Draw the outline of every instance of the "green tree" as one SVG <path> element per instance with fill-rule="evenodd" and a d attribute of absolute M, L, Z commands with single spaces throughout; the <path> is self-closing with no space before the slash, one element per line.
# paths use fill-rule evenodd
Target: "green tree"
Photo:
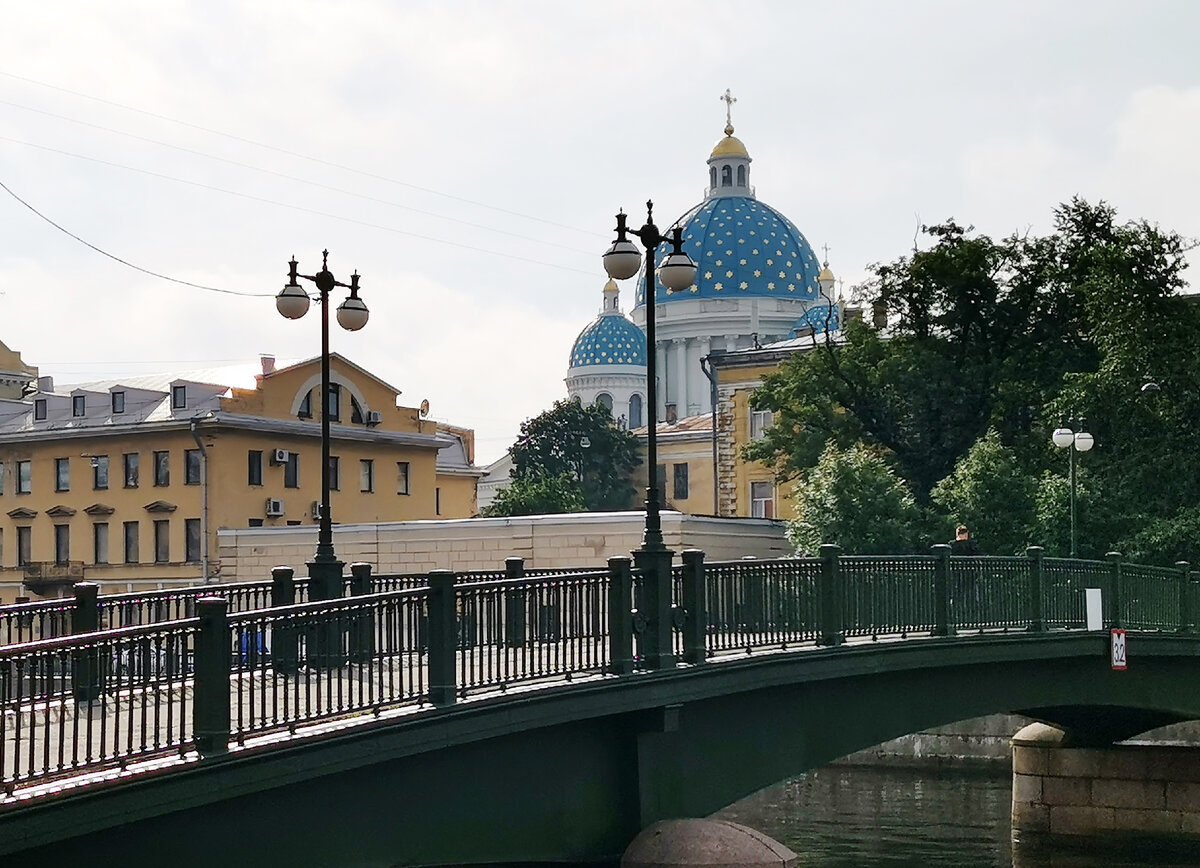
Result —
<path fill-rule="evenodd" d="M 1015 451 L 1002 443 L 998 433 L 992 428 L 959 460 L 951 474 L 939 482 L 933 489 L 932 500 L 942 511 L 946 519 L 947 538 L 951 527 L 958 523 L 966 524 L 987 553 L 1005 555 L 1023 553 L 1027 545 L 1037 541 L 1034 537 L 1037 481 L 1021 463 Z"/>
<path fill-rule="evenodd" d="M 924 551 L 930 542 L 926 520 L 906 484 L 877 452 L 858 442 L 844 450 L 831 442 L 826 446 L 815 465 L 795 485 L 793 503 L 797 518 L 788 523 L 788 537 L 801 554 L 815 556 L 821 544 L 839 544 L 847 553 L 870 554 Z"/>
<path fill-rule="evenodd" d="M 519 478 L 514 479 L 509 486 L 500 490 L 492 503 L 480 513 L 484 516 L 509 516 L 581 512 L 586 511 L 586 504 L 579 481 L 570 475 L 562 474 L 551 476 L 536 472 L 530 472 Z"/>
<path fill-rule="evenodd" d="M 637 438 L 632 434 L 615 426 L 609 410 L 601 405 L 585 406 L 577 400 L 559 400 L 550 409 L 522 423 L 519 437 L 510 450 L 513 460 L 513 484 L 536 477 L 548 480 L 565 477 L 577 481 L 585 511 L 604 511 L 628 509 L 633 501 L 634 489 L 631 475 L 641 462 Z"/>

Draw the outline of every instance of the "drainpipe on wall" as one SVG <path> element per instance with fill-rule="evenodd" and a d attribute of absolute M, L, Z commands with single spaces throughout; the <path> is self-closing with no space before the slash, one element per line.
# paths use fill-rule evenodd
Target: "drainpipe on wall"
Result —
<path fill-rule="evenodd" d="M 711 367 L 710 360 L 711 354 L 700 358 L 700 365 L 710 384 L 710 393 L 712 440 L 712 468 L 713 474 L 714 516 L 720 517 L 718 466 L 717 413 L 717 381 L 715 372 Z"/>
<path fill-rule="evenodd" d="M 201 490 L 202 494 L 201 515 L 201 562 L 203 584 L 210 584 L 209 567 L 208 502 L 207 452 L 198 431 L 198 419 L 193 418 L 190 423 L 190 431 L 199 449 L 201 457 Z"/>

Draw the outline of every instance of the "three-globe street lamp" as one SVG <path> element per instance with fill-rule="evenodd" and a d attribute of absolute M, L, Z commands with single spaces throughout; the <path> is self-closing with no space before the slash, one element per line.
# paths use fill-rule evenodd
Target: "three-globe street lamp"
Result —
<path fill-rule="evenodd" d="M 329 293 L 335 287 L 349 288 L 350 294 L 337 309 L 337 321 L 345 330 L 356 331 L 364 327 L 369 317 L 368 308 L 359 297 L 359 276 L 357 272 L 352 275 L 349 284 L 339 282 L 327 268 L 328 251 L 324 250 L 322 270 L 314 275 L 300 275 L 296 258 L 291 258 L 288 282 L 275 298 L 279 314 L 289 319 L 297 319 L 305 315 L 311 302 L 309 296 L 297 280 L 302 278 L 315 284 L 319 292 L 317 301 L 321 306 L 321 444 L 322 448 L 321 471 L 322 490 L 320 508 L 318 541 L 314 560 L 308 564 L 310 581 L 310 600 L 334 599 L 341 596 L 343 563 L 337 560 L 332 541 L 332 526 L 330 502 L 330 362 L 329 339 Z"/>
<path fill-rule="evenodd" d="M 1059 448 L 1069 449 L 1070 503 L 1070 557 L 1077 557 L 1076 510 L 1077 485 L 1076 480 L 1076 452 L 1088 452 L 1094 446 L 1094 437 L 1083 429 L 1084 419 L 1080 419 L 1064 420 L 1063 424 L 1052 433 L 1052 442 Z"/>
<path fill-rule="evenodd" d="M 646 514 L 642 546 L 633 553 L 639 569 L 656 579 L 644 584 L 647 661 L 652 668 L 665 668 L 674 664 L 671 640 L 669 580 L 672 554 L 664 545 L 660 517 L 660 502 L 657 475 L 657 397 L 655 317 L 656 303 L 655 263 L 657 247 L 668 242 L 673 246 L 658 268 L 658 277 L 668 291 L 681 291 L 693 284 L 697 266 L 682 249 L 682 227 L 675 225 L 668 236 L 662 235 L 652 220 L 652 201 L 647 201 L 647 220 L 640 229 L 634 230 L 627 226 L 624 210 L 617 214 L 616 239 L 603 256 L 603 264 L 608 275 L 616 281 L 634 277 L 642 263 L 642 256 L 628 235 L 635 234 L 645 248 L 644 271 L 647 351 L 647 401 L 649 408 L 647 435 L 648 484 L 645 504 Z"/>

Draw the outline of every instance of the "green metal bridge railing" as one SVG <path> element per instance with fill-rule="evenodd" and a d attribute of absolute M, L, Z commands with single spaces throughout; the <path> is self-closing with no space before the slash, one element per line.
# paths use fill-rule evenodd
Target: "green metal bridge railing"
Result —
<path fill-rule="evenodd" d="M 186 603 L 162 604 L 162 595 L 100 597 L 95 585 L 80 583 L 73 599 L 42 608 L 68 620 L 72 634 L 0 646 L 0 782 L 7 794 L 43 781 L 121 767 L 161 756 L 217 754 L 261 736 L 337 718 L 379 714 L 390 708 L 451 706 L 465 697 L 531 683 L 629 674 L 645 668 L 706 665 L 737 655 L 897 639 L 1019 633 L 1034 635 L 1077 632 L 1085 627 L 1085 588 L 1102 589 L 1106 627 L 1193 635 L 1200 585 L 1185 562 L 1168 569 L 1124 563 L 1115 552 L 1102 561 L 1045 558 L 1040 548 L 1030 548 L 1025 557 L 953 557 L 945 545 L 919 556 L 844 556 L 836 546 L 823 546 L 818 558 L 706 562 L 701 551 L 682 552 L 681 563 L 661 575 L 635 569 L 630 558 L 611 558 L 605 568 L 525 573 L 521 559 L 508 559 L 504 571 L 373 576 L 369 564 L 353 564 L 342 599 L 310 602 L 289 568 L 277 568 L 268 584 L 204 587 L 206 595 L 182 596 Z M 669 629 L 652 629 L 638 603 L 653 590 L 671 600 Z M 142 606 L 149 623 L 112 628 L 111 614 L 123 606 Z"/>

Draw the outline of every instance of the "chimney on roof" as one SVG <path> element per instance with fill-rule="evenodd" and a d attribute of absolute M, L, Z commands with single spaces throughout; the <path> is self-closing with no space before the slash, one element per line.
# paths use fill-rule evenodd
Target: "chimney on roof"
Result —
<path fill-rule="evenodd" d="M 271 374 L 275 372 L 275 359 L 274 355 L 266 354 L 260 354 L 261 367 L 263 375 Z"/>
<path fill-rule="evenodd" d="M 48 393 L 52 393 L 54 390 L 53 376 L 41 376 L 37 378 L 38 392 Z"/>

